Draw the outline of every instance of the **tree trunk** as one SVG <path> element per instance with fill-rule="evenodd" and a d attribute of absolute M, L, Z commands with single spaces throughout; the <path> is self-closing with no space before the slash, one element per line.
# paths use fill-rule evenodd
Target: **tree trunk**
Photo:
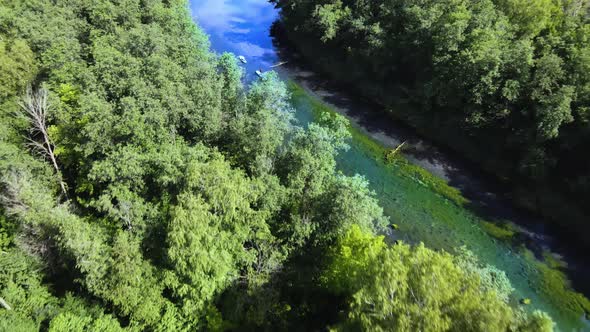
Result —
<path fill-rule="evenodd" d="M 29 139 L 30 145 L 40 153 L 50 160 L 58 178 L 59 184 L 62 192 L 66 199 L 68 196 L 65 182 L 63 181 L 61 172 L 55 155 L 53 142 L 52 143 L 48 134 L 48 129 L 46 121 L 49 108 L 48 99 L 48 92 L 46 88 L 41 88 L 35 92 L 33 92 L 32 88 L 28 86 L 26 95 L 20 104 L 21 108 L 25 111 L 31 124 L 30 132 L 31 136 Z M 42 142 L 36 141 L 34 137 L 40 134 L 42 137 Z"/>
<path fill-rule="evenodd" d="M 12 308 L 6 303 L 4 299 L 0 297 L 0 305 L 6 309 L 7 310 L 12 310 Z"/>

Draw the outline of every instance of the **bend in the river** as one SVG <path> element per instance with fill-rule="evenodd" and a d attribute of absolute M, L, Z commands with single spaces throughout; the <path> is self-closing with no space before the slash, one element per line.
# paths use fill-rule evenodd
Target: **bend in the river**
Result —
<path fill-rule="evenodd" d="M 339 170 L 348 175 L 361 174 L 369 180 L 372 188 L 377 194 L 386 215 L 399 227 L 394 236 L 409 242 L 423 242 L 430 247 L 450 250 L 464 245 L 483 261 L 504 270 L 512 282 L 517 298 L 531 298 L 531 308 L 547 311 L 563 331 L 590 330 L 590 323 L 585 319 L 581 303 L 587 299 L 572 292 L 568 279 L 587 280 L 590 274 L 589 268 L 582 259 L 563 249 L 560 243 L 544 232 L 543 222 L 531 215 L 517 210 L 499 193 L 500 189 L 458 157 L 426 141 L 409 129 L 374 111 L 375 106 L 342 93 L 288 54 L 282 54 L 270 36 L 270 27 L 278 17 L 276 10 L 265 0 L 191 0 L 191 9 L 196 21 L 209 35 L 213 50 L 218 53 L 229 52 L 245 56 L 248 62 L 244 65 L 248 80 L 256 79 L 255 70 L 269 71 L 273 65 L 289 60 L 288 64 L 274 68 L 289 85 L 293 96 L 292 100 L 298 121 L 303 125 L 312 121 L 319 111 L 338 112 L 348 117 L 352 124 L 353 137 L 350 150 L 340 156 L 338 162 Z M 389 163 L 383 157 L 387 151 L 406 141 L 409 148 L 403 151 L 407 161 Z"/>

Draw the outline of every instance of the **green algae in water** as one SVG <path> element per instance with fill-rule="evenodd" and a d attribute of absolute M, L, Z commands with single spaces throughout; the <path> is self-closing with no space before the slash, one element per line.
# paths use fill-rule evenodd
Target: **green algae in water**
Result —
<path fill-rule="evenodd" d="M 531 305 L 527 306 L 527 310 L 542 310 L 550 314 L 561 331 L 590 330 L 583 320 L 584 310 L 588 310 L 588 300 L 582 295 L 572 291 L 566 276 L 553 261 L 539 260 L 520 248 L 514 248 L 508 240 L 515 235 L 515 229 L 498 226 L 498 220 L 484 220 L 468 209 L 469 201 L 463 197 L 459 191 L 421 167 L 412 164 L 402 157 L 397 157 L 392 164 L 384 159 L 389 150 L 366 134 L 361 129 L 351 125 L 350 129 L 352 136 L 349 150 L 341 154 L 338 159 L 338 169 L 348 175 L 361 174 L 369 181 L 391 223 L 399 225 L 396 237 L 410 243 L 423 242 L 431 248 L 454 252 L 456 248 L 464 245 L 478 256 L 481 261 L 494 266 L 505 271 L 515 289 L 514 296 L 519 299 L 526 298 L 531 299 Z M 288 86 L 292 96 L 292 102 L 297 111 L 296 116 L 302 125 L 306 125 L 322 112 L 335 112 L 331 107 L 307 92 L 295 82 L 289 81 Z"/>
<path fill-rule="evenodd" d="M 438 194 L 452 201 L 456 204 L 462 205 L 470 202 L 464 197 L 463 197 L 458 189 L 451 187 L 443 180 L 433 175 L 426 170 L 418 166 L 411 163 L 406 159 L 402 157 L 397 157 L 392 161 L 387 161 L 386 155 L 391 151 L 384 147 L 359 129 L 351 124 L 349 124 L 349 130 L 351 134 L 353 143 L 357 143 L 362 146 L 365 153 L 376 160 L 380 160 L 389 167 L 396 168 L 398 172 L 413 179 L 418 183 L 431 189 Z M 321 101 L 310 97 L 305 90 L 291 80 L 288 84 L 293 99 L 303 109 L 310 110 L 305 114 L 298 113 L 298 120 L 302 123 L 307 123 L 312 122 L 315 117 L 324 112 L 336 113 L 332 108 Z"/>
<path fill-rule="evenodd" d="M 556 258 L 550 252 L 543 252 L 543 261 L 538 260 L 532 252 L 526 248 L 522 248 L 522 255 L 529 261 L 532 266 L 542 277 L 538 280 L 539 284 L 533 287 L 538 288 L 544 293 L 551 297 L 552 301 L 562 309 L 569 312 L 573 315 L 579 315 L 585 313 L 590 313 L 590 301 L 583 294 L 575 292 L 571 289 L 569 281 L 566 276 L 562 271 L 563 268 L 567 267 L 565 263 Z"/>
<path fill-rule="evenodd" d="M 500 240 L 509 241 L 513 239 L 517 231 L 511 228 L 510 224 L 500 225 L 493 222 L 483 221 L 481 224 L 483 229 L 491 236 Z"/>

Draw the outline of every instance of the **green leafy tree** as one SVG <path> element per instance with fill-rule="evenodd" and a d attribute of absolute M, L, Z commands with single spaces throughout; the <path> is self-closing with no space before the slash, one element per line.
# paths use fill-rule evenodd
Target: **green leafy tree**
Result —
<path fill-rule="evenodd" d="M 0 98 L 4 99 L 8 97 L 14 96 L 14 92 L 23 92 L 25 87 L 29 83 L 36 71 L 36 64 L 34 55 L 25 40 L 19 39 L 6 41 L 0 33 Z"/>
<path fill-rule="evenodd" d="M 330 254 L 332 258 L 325 272 L 325 282 L 336 291 L 348 294 L 350 303 L 349 321 L 338 328 L 378 331 L 396 330 L 403 331 L 465 331 L 469 330 L 506 331 L 514 324 L 519 324 L 510 306 L 497 294 L 495 285 L 489 283 L 483 284 L 480 277 L 481 272 L 473 269 L 463 269 L 450 254 L 433 251 L 421 245 L 413 247 L 401 243 L 388 248 L 384 243 L 383 238 L 361 231 L 358 226 L 353 226 Z M 552 323 L 534 315 L 530 319 L 529 323 L 552 327 Z M 519 328 L 527 329 L 523 324 Z"/>
<path fill-rule="evenodd" d="M 322 41 L 326 42 L 334 38 L 340 29 L 340 25 L 350 16 L 350 8 L 343 6 L 342 1 L 338 0 L 333 3 L 322 5 L 317 5 L 313 14 L 317 21 L 317 23 L 323 31 Z"/>
<path fill-rule="evenodd" d="M 252 206 L 257 199 L 258 192 L 251 189 L 252 185 L 242 172 L 233 170 L 220 156 L 216 155 L 207 163 L 193 163 L 188 166 L 186 178 L 187 188 L 178 196 L 178 205 L 173 208 L 168 234 L 168 256 L 172 270 L 167 279 L 176 296 L 181 299 L 183 314 L 197 326 L 206 309 L 222 291 L 234 282 L 239 282 L 241 278 L 246 283 L 273 271 L 280 262 L 280 253 L 272 246 L 273 238 L 265 221 L 267 214 L 263 211 L 253 210 Z"/>
<path fill-rule="evenodd" d="M 229 124 L 229 132 L 230 140 L 226 144 L 227 148 L 238 164 L 246 168 L 251 174 L 260 175 L 274 172 L 279 153 L 287 137 L 293 131 L 293 111 L 289 103 L 289 95 L 286 87 L 275 72 L 267 72 L 264 79 L 253 83 L 247 93 L 244 107 L 235 110 L 235 115 L 231 116 Z"/>
<path fill-rule="evenodd" d="M 321 238 L 332 239 L 342 235 L 353 225 L 357 225 L 366 231 L 375 232 L 384 230 L 388 223 L 387 218 L 383 216 L 383 210 L 379 205 L 374 192 L 370 190 L 368 182 L 362 177 L 358 175 L 351 177 L 339 175 L 321 200 L 326 214 L 323 219 L 320 226 L 319 233 Z"/>
<path fill-rule="evenodd" d="M 40 324 L 45 320 L 52 316 L 57 309 L 57 301 L 51 294 L 48 288 L 42 284 L 43 275 L 38 271 L 43 267 L 40 263 L 20 250 L 13 249 L 7 252 L 0 252 L 0 262 L 3 268 L 0 272 L 0 297 L 2 300 L 2 305 L 0 311 L 0 327 L 6 328 L 6 330 L 15 330 L 22 331 L 39 329 Z"/>
<path fill-rule="evenodd" d="M 66 313 L 62 313 L 52 320 L 49 327 L 49 331 L 59 332 L 64 331 L 71 332 L 88 330 L 106 332 L 110 332 L 123 331 L 118 322 L 112 318 L 105 317 L 94 320 L 90 317 L 80 317 L 67 312 Z"/>
<path fill-rule="evenodd" d="M 318 205 L 321 201 L 321 197 L 328 191 L 334 180 L 335 169 L 336 165 L 335 158 L 339 151 L 348 148 L 346 141 L 350 135 L 347 128 L 347 121 L 339 115 L 329 115 L 325 114 L 319 124 L 314 123 L 310 124 L 307 130 L 301 130 L 296 131 L 279 163 L 278 173 L 289 192 L 289 211 L 292 222 L 282 225 L 279 232 L 288 238 L 290 242 L 296 245 L 302 245 L 318 228 L 321 222 L 318 218 L 317 212 L 321 210 Z"/>
<path fill-rule="evenodd" d="M 515 0 L 498 0 L 497 2 L 505 14 L 509 17 L 511 22 L 520 33 L 535 36 L 540 32 L 551 24 L 552 16 L 558 9 L 558 2 L 551 0 L 535 0 L 531 1 Z"/>
<path fill-rule="evenodd" d="M 364 232 L 358 225 L 354 225 L 339 239 L 338 244 L 331 249 L 330 255 L 333 259 L 323 275 L 323 279 L 327 286 L 336 292 L 350 295 L 357 291 L 367 281 L 367 272 L 373 263 L 387 247 L 382 236 L 375 236 L 369 232 Z"/>
<path fill-rule="evenodd" d="M 230 114 L 243 111 L 243 105 L 240 105 L 241 100 L 243 100 L 243 87 L 242 80 L 244 73 L 243 69 L 238 65 L 236 57 L 231 53 L 224 53 L 219 58 L 217 67 L 223 81 L 222 96 L 222 107 L 225 113 Z"/>

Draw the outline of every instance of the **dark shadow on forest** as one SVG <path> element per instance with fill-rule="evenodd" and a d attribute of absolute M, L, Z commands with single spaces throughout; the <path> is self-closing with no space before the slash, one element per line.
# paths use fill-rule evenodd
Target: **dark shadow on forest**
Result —
<path fill-rule="evenodd" d="M 323 331 L 328 326 L 332 326 L 346 318 L 345 313 L 348 307 L 345 297 L 335 295 L 330 292 L 318 282 L 318 277 L 323 269 L 325 262 L 317 257 L 324 257 L 326 248 L 319 248 L 311 245 L 303 248 L 287 259 L 279 270 L 271 273 L 267 282 L 249 289 L 243 281 L 238 279 L 227 288 L 218 298 L 219 307 L 226 308 L 222 313 L 224 319 L 233 322 L 232 326 L 228 326 L 228 331 Z"/>

